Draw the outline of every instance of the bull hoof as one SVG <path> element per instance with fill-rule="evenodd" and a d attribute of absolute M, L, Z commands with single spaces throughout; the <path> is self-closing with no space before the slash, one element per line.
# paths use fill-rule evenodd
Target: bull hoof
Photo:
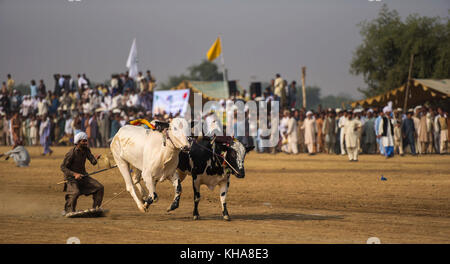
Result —
<path fill-rule="evenodd" d="M 179 205 L 180 196 L 177 196 L 174 200 L 171 205 L 167 210 L 168 212 L 176 209 L 180 206 Z"/>
<path fill-rule="evenodd" d="M 154 201 L 152 198 L 153 197 L 148 197 L 148 198 L 144 200 L 144 208 L 148 209 L 149 207 Z"/>
<path fill-rule="evenodd" d="M 193 220 L 199 220 L 199 215 L 194 215 L 193 218 Z"/>
<path fill-rule="evenodd" d="M 145 206 L 144 204 L 144 206 L 140 206 L 139 209 L 142 213 L 146 213 L 147 212 L 147 208 Z"/>
<path fill-rule="evenodd" d="M 231 220 L 229 216 L 227 215 L 226 215 L 222 217 L 224 218 L 223 219 L 226 221 L 230 221 Z"/>
<path fill-rule="evenodd" d="M 172 203 L 171 206 L 167 209 L 167 213 L 168 212 L 172 211 L 178 208 L 179 207 L 178 204 Z"/>

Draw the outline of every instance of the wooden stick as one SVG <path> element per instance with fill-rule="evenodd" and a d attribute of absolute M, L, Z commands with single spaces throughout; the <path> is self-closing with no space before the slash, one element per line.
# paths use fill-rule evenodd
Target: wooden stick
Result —
<path fill-rule="evenodd" d="M 90 176 L 96 174 L 110 169 L 115 168 L 118 166 L 116 165 L 112 166 L 112 167 L 100 170 L 90 173 L 91 174 L 82 175 L 82 177 Z M 63 181 L 57 183 L 58 185 L 60 184 L 67 183 L 67 180 Z"/>
<path fill-rule="evenodd" d="M 301 79 L 302 83 L 302 92 L 303 102 L 303 106 L 306 110 L 306 88 L 305 84 L 306 72 L 306 67 L 302 67 L 301 69 L 302 71 L 302 75 Z"/>

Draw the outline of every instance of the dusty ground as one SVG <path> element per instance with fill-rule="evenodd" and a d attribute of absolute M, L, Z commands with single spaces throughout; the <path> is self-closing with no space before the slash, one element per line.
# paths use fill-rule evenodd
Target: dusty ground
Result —
<path fill-rule="evenodd" d="M 61 185 L 56 185 L 63 177 L 59 167 L 67 148 L 55 148 L 52 157 L 39 157 L 41 148 L 28 148 L 33 159 L 29 168 L 17 168 L 12 161 L 0 160 L 0 243 L 65 243 L 68 237 L 76 236 L 84 243 L 341 243 L 365 243 L 369 237 L 378 237 L 382 243 L 450 243 L 450 156 L 397 157 L 387 160 L 380 156 L 360 156 L 360 163 L 350 163 L 345 156 L 325 155 L 308 156 L 304 154 L 293 156 L 282 154 L 275 155 L 250 153 L 246 159 L 246 179 L 232 178 L 227 202 L 232 221 L 222 221 L 218 187 L 212 192 L 204 186 L 201 190 L 202 198 L 199 209 L 202 220 L 192 221 L 193 197 L 190 177 L 183 182 L 183 193 L 180 208 L 168 214 L 165 210 L 172 200 L 173 188 L 169 182 L 160 183 L 157 187 L 160 200 L 152 206 L 147 214 L 140 213 L 130 195 L 125 192 L 107 206 L 111 211 L 108 217 L 92 219 L 66 219 L 60 216 L 65 201 Z M 93 176 L 105 185 L 105 202 L 124 188 L 123 180 L 117 169 Z M 91 205 L 91 197 L 81 196 L 77 208 L 84 209 Z M 107 153 L 107 149 L 93 149 L 94 154 Z M 88 165 L 88 172 L 104 167 Z M 387 177 L 387 181 L 380 181 L 381 174 Z M 7 148 L 0 147 L 0 153 L 6 152 Z"/>

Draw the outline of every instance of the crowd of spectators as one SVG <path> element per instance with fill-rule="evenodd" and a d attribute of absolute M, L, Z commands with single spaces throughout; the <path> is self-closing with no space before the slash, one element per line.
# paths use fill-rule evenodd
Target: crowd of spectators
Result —
<path fill-rule="evenodd" d="M 25 145 L 33 146 L 39 144 L 44 147 L 43 155 L 53 153 L 49 146 L 62 145 L 72 145 L 74 135 L 81 131 L 87 132 L 89 147 L 108 147 L 111 139 L 121 126 L 132 120 L 141 118 L 149 120 L 158 119 L 164 121 L 173 117 L 166 114 L 152 115 L 153 92 L 156 86 L 156 81 L 148 70 L 144 76 L 141 71 L 135 79 L 129 77 L 128 72 L 112 75 L 109 83 L 95 84 L 84 74 L 78 74 L 75 79 L 67 74 L 54 74 L 54 90 L 47 89 L 43 79 L 37 84 L 35 80 L 30 81 L 29 91 L 23 94 L 15 88 L 15 82 L 10 74 L 2 85 L 0 93 L 0 145 L 13 145 L 19 140 Z M 387 115 L 393 126 L 392 134 L 395 152 L 402 155 L 406 152 L 413 154 L 440 153 L 447 153 L 449 123 L 448 114 L 440 108 L 428 106 L 418 106 L 405 112 L 401 109 L 392 109 L 387 113 L 380 108 L 334 109 L 319 109 L 315 111 L 296 107 L 297 93 L 295 80 L 289 84 L 278 74 L 260 96 L 235 93 L 227 100 L 222 100 L 221 105 L 239 100 L 278 101 L 280 106 L 280 121 L 277 125 L 280 132 L 277 145 L 273 147 L 266 147 L 261 144 L 262 140 L 271 137 L 261 133 L 261 126 L 247 121 L 253 117 L 246 111 L 245 135 L 237 138 L 246 144 L 255 145 L 257 152 L 267 152 L 272 153 L 283 152 L 292 154 L 305 153 L 312 155 L 316 153 L 347 154 L 351 139 L 346 136 L 352 134 L 356 139 L 358 153 L 373 154 L 377 153 L 385 154 L 380 137 L 380 122 Z M 227 124 L 225 114 L 222 118 L 208 114 L 203 117 L 207 123 L 216 118 L 221 124 Z M 267 128 L 274 128 L 269 116 Z M 233 131 L 237 136 L 235 120 Z M 347 127 L 351 119 L 352 128 Z"/>
<path fill-rule="evenodd" d="M 73 135 L 80 131 L 86 132 L 89 137 L 89 146 L 94 147 L 107 147 L 109 139 L 113 137 L 120 127 L 130 120 L 137 118 L 152 118 L 153 91 L 156 86 L 156 80 L 152 77 L 151 72 L 147 71 L 145 76 L 140 72 L 136 79 L 128 78 L 128 72 L 119 74 L 112 74 L 109 84 L 93 84 L 85 74 L 78 74 L 76 79 L 66 74 L 54 74 L 55 85 L 53 90 L 48 89 L 42 79 L 37 86 L 35 80 L 30 81 L 29 91 L 23 94 L 15 88 L 15 82 L 10 74 L 7 75 L 7 81 L 2 83 L 0 94 L 0 144 L 13 146 L 16 141 L 20 140 L 26 145 L 73 145 Z M 52 152 L 43 150 L 45 155 Z"/>

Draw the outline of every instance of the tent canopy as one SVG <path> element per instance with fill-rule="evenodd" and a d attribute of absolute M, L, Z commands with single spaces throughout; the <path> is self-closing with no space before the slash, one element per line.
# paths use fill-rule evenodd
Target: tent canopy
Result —
<path fill-rule="evenodd" d="M 407 103 L 407 108 L 422 104 L 428 101 L 440 99 L 449 100 L 450 96 L 450 79 L 413 79 L 410 86 Z M 402 108 L 404 105 L 406 90 L 406 84 L 400 87 L 380 95 L 353 102 L 350 104 L 354 109 L 356 106 L 369 107 L 382 106 L 387 105 L 388 101 L 393 101 L 393 106 Z"/>
<path fill-rule="evenodd" d="M 415 79 L 415 86 L 422 85 L 423 87 L 430 88 L 448 96 L 450 96 L 450 79 L 435 80 L 431 79 Z"/>

